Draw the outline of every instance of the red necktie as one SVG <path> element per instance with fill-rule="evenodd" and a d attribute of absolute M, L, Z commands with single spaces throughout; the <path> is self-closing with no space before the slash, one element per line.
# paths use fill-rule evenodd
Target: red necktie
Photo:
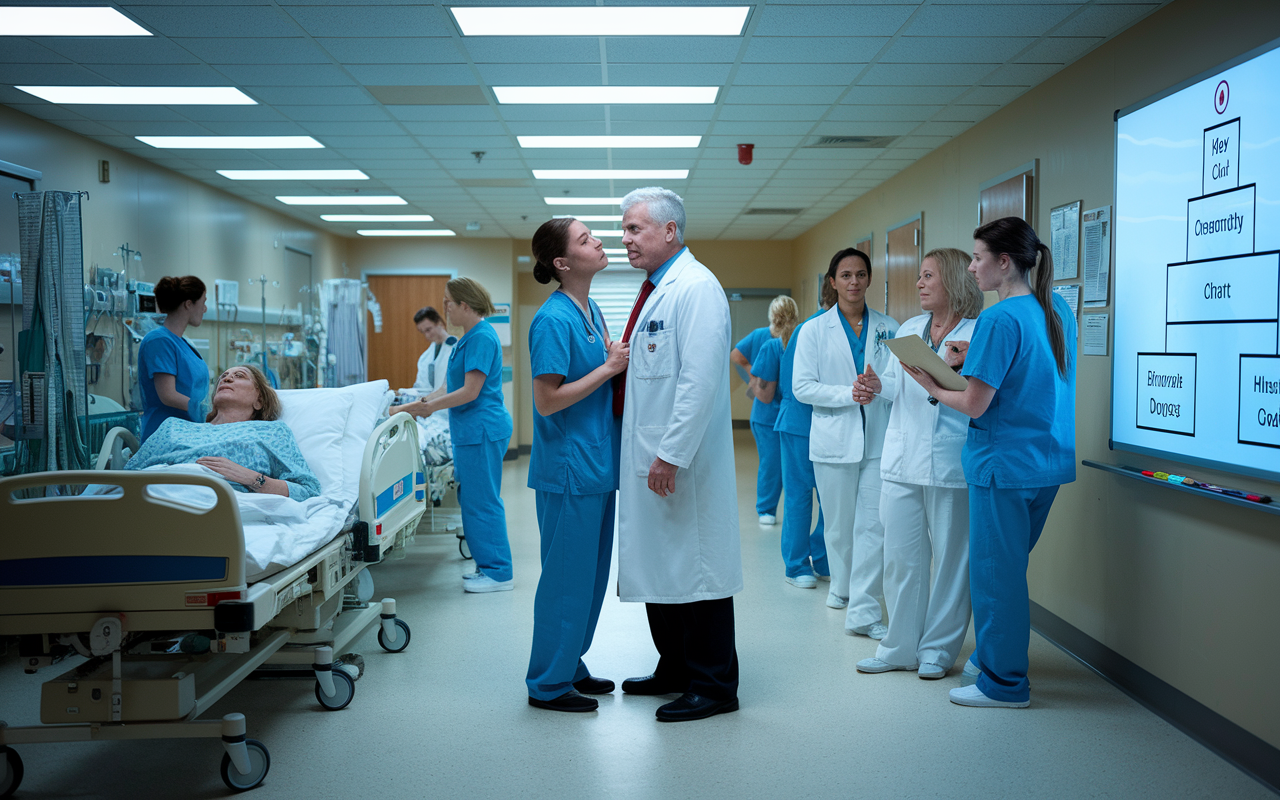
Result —
<path fill-rule="evenodd" d="M 642 285 L 637 299 L 629 318 L 621 341 L 625 343 L 630 341 L 632 332 L 638 317 L 648 297 L 656 286 L 646 278 Z M 613 411 L 615 417 L 621 417 L 623 413 L 625 394 L 626 370 L 613 377 Z"/>

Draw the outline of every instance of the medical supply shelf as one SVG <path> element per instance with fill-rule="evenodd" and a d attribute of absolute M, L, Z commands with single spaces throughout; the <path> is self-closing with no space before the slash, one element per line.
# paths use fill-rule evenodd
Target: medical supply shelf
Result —
<path fill-rule="evenodd" d="M 1212 491 L 1170 482 L 1141 474 L 1141 469 L 1107 464 L 1082 459 L 1081 465 L 1116 474 L 1142 482 L 1206 498 L 1212 500 L 1280 516 L 1280 507 L 1275 503 L 1261 503 L 1220 494 Z"/>

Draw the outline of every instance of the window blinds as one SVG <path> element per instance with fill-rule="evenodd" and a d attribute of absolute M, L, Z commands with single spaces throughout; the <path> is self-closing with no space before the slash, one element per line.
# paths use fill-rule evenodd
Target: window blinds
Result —
<path fill-rule="evenodd" d="M 593 279 L 589 296 L 600 308 L 608 327 L 610 339 L 620 339 L 646 274 L 643 270 L 628 267 L 624 269 L 607 269 L 596 274 Z"/>

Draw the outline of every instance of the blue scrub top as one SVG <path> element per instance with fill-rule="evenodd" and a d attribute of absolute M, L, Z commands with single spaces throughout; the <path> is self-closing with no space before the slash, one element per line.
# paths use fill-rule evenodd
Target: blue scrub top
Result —
<path fill-rule="evenodd" d="M 843 314 L 838 314 L 843 329 L 848 341 L 854 359 L 857 372 L 861 374 L 864 368 L 864 361 L 868 315 L 868 309 L 864 304 L 864 311 L 862 317 L 862 333 L 857 335 Z"/>
<path fill-rule="evenodd" d="M 166 419 L 175 418 L 193 422 L 204 422 L 204 401 L 208 394 L 210 375 L 209 367 L 189 343 L 162 325 L 146 335 L 139 346 L 138 356 L 140 389 L 143 397 L 141 440 L 145 441 Z M 187 409 L 181 410 L 162 404 L 155 387 L 155 376 L 161 374 L 175 375 L 175 391 L 191 399 Z"/>
<path fill-rule="evenodd" d="M 612 411 L 612 381 L 606 382 L 575 404 L 548 416 L 534 412 L 534 432 L 528 480 L 529 489 L 560 494 L 586 495 L 610 492 L 618 488 L 618 455 L 620 419 L 615 418 Z M 590 326 L 572 298 L 557 290 L 545 302 L 532 320 L 529 337 L 532 376 L 562 375 L 566 384 L 579 380 L 605 363 L 607 356 L 605 341 L 607 331 L 600 308 L 590 299 L 588 308 L 594 329 Z"/>
<path fill-rule="evenodd" d="M 756 360 L 761 347 L 772 338 L 769 327 L 756 328 L 741 339 L 734 347 L 754 366 Z"/>
<path fill-rule="evenodd" d="M 752 375 L 764 381 L 779 381 L 780 367 L 783 352 L 781 340 L 772 336 L 759 349 L 756 356 L 752 361 Z M 775 390 L 772 402 L 766 404 L 754 397 L 749 423 L 766 425 L 772 428 L 777 420 L 782 401 L 781 383 Z"/>
<path fill-rule="evenodd" d="M 971 420 L 961 459 L 968 484 L 1001 488 L 1034 488 L 1059 485 L 1075 480 L 1075 382 L 1077 327 L 1074 315 L 1064 300 L 1054 294 L 1054 308 L 1062 322 L 1067 354 L 1067 376 L 1060 376 L 1048 337 L 1044 312 L 1034 295 L 1009 297 L 979 314 L 961 375 L 976 377 L 996 389 L 988 410 L 981 417 Z"/>
<path fill-rule="evenodd" d="M 474 445 L 489 441 L 509 440 L 512 434 L 512 421 L 504 405 L 502 391 L 502 357 L 500 340 L 492 325 L 482 319 L 457 341 L 450 355 L 446 375 L 446 391 L 452 392 L 464 387 L 466 372 L 479 371 L 486 375 L 480 394 L 473 400 L 450 409 L 450 430 L 453 444 Z"/>
<path fill-rule="evenodd" d="M 803 325 L 826 312 L 820 310 L 796 327 L 792 334 L 787 347 L 782 351 L 779 367 L 779 393 L 781 397 L 780 406 L 775 426 L 776 431 L 809 438 L 811 428 L 812 406 L 799 401 L 794 397 L 792 388 L 794 363 L 797 337 Z"/>

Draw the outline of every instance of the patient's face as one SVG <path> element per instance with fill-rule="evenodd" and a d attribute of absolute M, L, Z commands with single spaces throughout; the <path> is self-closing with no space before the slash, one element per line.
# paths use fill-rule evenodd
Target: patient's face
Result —
<path fill-rule="evenodd" d="M 243 367 L 232 367 L 224 372 L 219 378 L 213 399 L 213 405 L 225 404 L 233 406 L 250 407 L 256 409 L 261 407 L 259 393 L 248 369 Z"/>

